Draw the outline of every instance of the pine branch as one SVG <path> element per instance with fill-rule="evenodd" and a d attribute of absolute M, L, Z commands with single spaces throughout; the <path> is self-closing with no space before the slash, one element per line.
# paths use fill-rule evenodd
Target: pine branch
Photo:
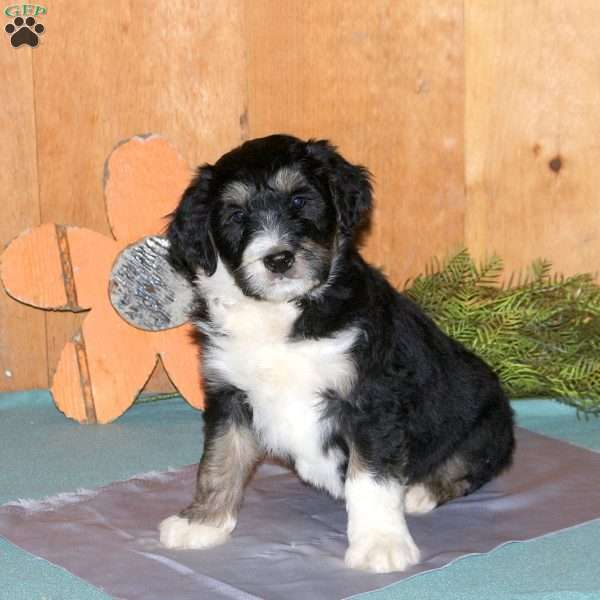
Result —
<path fill-rule="evenodd" d="M 463 249 L 442 263 L 435 257 L 428 265 L 425 273 L 407 284 L 405 292 L 431 316 L 444 331 L 476 352 L 496 370 L 508 394 L 513 397 L 536 396 L 552 397 L 571 405 L 586 414 L 600 414 L 600 289 L 591 274 L 580 274 L 569 277 L 552 273 L 552 264 L 546 260 L 535 261 L 525 273 L 511 274 L 507 284 L 502 284 L 503 264 L 499 257 L 492 256 L 477 267 L 467 250 Z"/>

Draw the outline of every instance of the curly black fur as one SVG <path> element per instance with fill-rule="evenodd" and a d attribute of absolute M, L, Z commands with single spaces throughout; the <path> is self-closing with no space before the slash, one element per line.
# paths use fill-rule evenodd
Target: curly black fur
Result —
<path fill-rule="evenodd" d="M 289 301 L 297 305 L 300 311 L 289 340 L 325 338 L 352 326 L 361 332 L 351 352 L 358 374 L 350 392 L 342 394 L 334 390 L 322 390 L 324 416 L 337 424 L 324 442 L 324 448 L 337 447 L 347 456 L 352 447 L 370 471 L 383 479 L 394 478 L 405 484 L 425 482 L 440 503 L 475 490 L 509 466 L 514 448 L 512 411 L 495 373 L 479 358 L 442 332 L 413 302 L 391 287 L 383 275 L 364 261 L 354 245 L 354 234 L 372 207 L 372 191 L 368 170 L 348 163 L 328 141 L 302 141 L 290 136 L 278 135 L 251 141 L 223 156 L 214 166 L 203 165 L 185 194 L 168 227 L 172 264 L 192 281 L 199 269 L 212 276 L 219 257 L 234 274 L 240 269 L 244 249 L 258 226 L 249 212 L 244 223 L 234 223 L 240 216 L 230 217 L 239 209 L 226 206 L 217 200 L 225 186 L 232 181 L 243 182 L 252 191 L 255 213 L 266 207 L 277 212 L 290 235 L 292 250 L 297 240 L 307 239 L 324 253 L 316 287 Z M 212 382 L 207 389 L 207 416 L 213 432 L 227 427 L 228 420 L 252 428 L 252 415 L 247 406 L 242 409 L 234 403 L 244 403 L 244 390 L 232 395 L 229 383 Z M 268 192 L 268 181 L 280 168 L 293 165 L 307 182 L 301 193 L 319 199 L 295 214 L 289 206 L 289 196 Z M 194 320 L 210 324 L 210 316 L 203 298 L 199 297 Z M 244 292 L 260 299 L 261 295 L 244 288 L 244 281 L 236 279 Z"/>

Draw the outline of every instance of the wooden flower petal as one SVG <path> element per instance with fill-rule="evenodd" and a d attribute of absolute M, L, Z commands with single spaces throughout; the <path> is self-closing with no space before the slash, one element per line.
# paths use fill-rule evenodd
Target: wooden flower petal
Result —
<path fill-rule="evenodd" d="M 204 408 L 204 396 L 200 371 L 199 349 L 192 339 L 193 327 L 190 323 L 181 327 L 159 333 L 160 337 L 159 350 L 163 365 L 171 381 L 188 403 L 194 407 L 200 409 Z"/>
<path fill-rule="evenodd" d="M 72 271 L 75 291 L 77 295 L 77 300 L 80 305 L 91 307 L 97 307 L 101 305 L 109 305 L 109 281 L 112 265 L 124 245 L 98 233 L 87 229 L 75 227 L 66 227 L 66 234 L 69 251 L 69 262 Z"/>
<path fill-rule="evenodd" d="M 96 232 L 82 228 L 51 224 L 45 224 L 36 228 L 27 230 L 10 243 L 2 256 L 1 277 L 7 292 L 15 299 L 38 308 L 59 310 L 80 311 L 91 308 L 95 303 L 108 303 L 108 280 L 113 261 L 121 247 L 118 243 Z"/>
<path fill-rule="evenodd" d="M 14 299 L 39 308 L 78 311 L 87 307 L 79 303 L 76 295 L 69 255 L 69 250 L 65 226 L 45 224 L 36 228 L 26 230 L 10 243 L 2 255 L 1 270 L 1 277 L 7 292 Z"/>
<path fill-rule="evenodd" d="M 68 342 L 63 349 L 54 376 L 51 391 L 56 405 L 66 416 L 81 423 L 97 423 L 94 401 L 89 384 L 89 375 L 85 353 L 85 345 L 79 333 L 74 341 Z"/>
<path fill-rule="evenodd" d="M 191 171 L 172 145 L 166 140 L 157 135 L 144 136 L 136 136 L 122 143 L 113 150 L 106 164 L 105 179 L 105 195 L 109 220 L 115 238 L 120 241 L 132 242 L 151 234 L 161 234 L 167 223 L 164 217 L 175 209 L 180 198 L 191 179 Z"/>
<path fill-rule="evenodd" d="M 79 333 L 64 349 L 53 380 L 51 391 L 57 407 L 68 416 L 80 422 L 89 423 L 108 423 L 119 417 L 134 401 L 153 371 L 157 358 L 151 334 L 131 327 L 107 303 L 93 310 L 86 318 Z"/>

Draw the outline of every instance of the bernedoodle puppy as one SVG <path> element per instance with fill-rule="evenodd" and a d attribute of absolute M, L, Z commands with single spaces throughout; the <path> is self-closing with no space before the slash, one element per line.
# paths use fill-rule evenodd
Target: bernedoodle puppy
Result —
<path fill-rule="evenodd" d="M 267 454 L 288 460 L 302 480 L 346 502 L 349 546 L 345 558 L 347 566 L 377 572 L 404 570 L 419 561 L 419 552 L 406 525 L 405 513 L 424 513 L 445 502 L 478 489 L 510 464 L 514 446 L 512 411 L 495 374 L 482 360 L 443 333 L 416 305 L 392 287 L 380 272 L 366 263 L 355 248 L 354 234 L 373 204 L 369 171 L 346 161 L 328 141 L 303 141 L 284 134 L 249 141 L 221 157 L 214 166 L 202 166 L 181 200 L 168 227 L 171 264 L 194 284 L 195 302 L 192 320 L 198 330 L 206 392 L 205 443 L 193 504 L 160 524 L 160 540 L 168 548 L 207 548 L 226 541 L 236 524 L 245 484 L 259 461 Z"/>

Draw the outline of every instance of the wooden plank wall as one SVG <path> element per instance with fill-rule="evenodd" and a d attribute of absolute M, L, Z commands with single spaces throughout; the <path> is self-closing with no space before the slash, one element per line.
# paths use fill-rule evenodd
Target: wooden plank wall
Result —
<path fill-rule="evenodd" d="M 37 174 L 37 156 L 32 68 L 32 49 L 26 48 L 19 53 L 1 39 L 0 70 L 3 80 L 0 90 L 0 187 L 2 197 L 0 201 L 0 248 L 25 228 L 38 225 L 40 221 Z M 45 322 L 44 314 L 9 299 L 0 284 L 0 384 L 0 390 L 7 390 L 47 386 L 47 356 Z M 7 80 L 10 73 L 10 86 Z"/>
<path fill-rule="evenodd" d="M 597 273 L 600 266 L 600 144 L 600 3 L 595 0 L 528 0 L 516 2 L 468 0 L 465 4 L 466 104 L 465 125 L 467 202 L 465 241 L 479 256 L 493 250 L 499 252 L 510 268 L 521 268 L 540 256 L 552 259 L 557 270 L 569 273 L 585 270 Z"/>
<path fill-rule="evenodd" d="M 498 250 L 513 269 L 542 254 L 566 272 L 597 270 L 600 253 L 600 202 L 595 195 L 599 144 L 600 9 L 595 0 L 506 3 L 500 0 L 433 0 L 429 2 L 370 0 L 339 2 L 332 0 L 179 0 L 149 4 L 140 0 L 123 0 L 107 3 L 53 0 L 41 20 L 46 28 L 39 48 L 12 48 L 5 38 L 0 45 L 0 71 L 11 84 L 0 86 L 1 246 L 27 227 L 47 221 L 80 225 L 110 235 L 102 193 L 103 162 L 115 143 L 136 133 L 159 132 L 173 140 L 191 165 L 213 160 L 242 140 L 278 131 L 332 139 L 349 159 L 367 165 L 375 175 L 377 208 L 364 252 L 399 285 L 419 272 L 433 255 L 443 255 L 465 243 L 479 256 Z M 0 291 L 0 391 L 47 386 L 64 342 L 69 339 L 83 315 L 42 313 L 16 303 Z M 166 389 L 164 377 L 153 380 L 154 389 Z"/>
<path fill-rule="evenodd" d="M 248 19 L 249 54 L 249 133 L 253 138 L 275 130 L 287 130 L 302 137 L 330 137 L 351 160 L 367 165 L 375 175 L 377 208 L 366 247 L 367 258 L 384 267 L 394 282 L 400 284 L 421 270 L 431 254 L 462 243 L 464 223 L 463 146 L 463 108 L 464 99 L 462 1 L 442 0 L 416 3 L 409 0 L 404 2 L 253 2 Z"/>

